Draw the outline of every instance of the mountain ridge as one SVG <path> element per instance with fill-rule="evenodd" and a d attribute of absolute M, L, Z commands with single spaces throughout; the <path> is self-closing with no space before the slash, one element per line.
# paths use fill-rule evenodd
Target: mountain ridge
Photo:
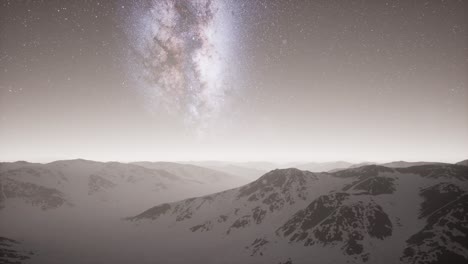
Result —
<path fill-rule="evenodd" d="M 465 209 L 468 197 L 468 167 L 455 164 L 432 164 L 391 168 L 376 164 L 355 167 L 331 172 L 311 172 L 294 168 L 274 169 L 247 183 L 202 194 L 189 193 L 203 184 L 189 180 L 198 176 L 199 170 L 190 171 L 191 166 L 168 163 L 157 163 L 158 169 L 150 169 L 134 164 L 123 164 L 116 162 L 103 163 L 83 160 L 72 160 L 39 165 L 22 162 L 11 165 L 0 163 L 0 184 L 7 192 L 7 203 L 1 196 L 0 224 L 10 226 L 3 236 L 25 242 L 36 252 L 29 261 L 33 263 L 50 263 L 49 255 L 68 247 L 60 258 L 60 263 L 80 263 L 74 257 L 78 242 L 81 254 L 90 261 L 98 259 L 102 262 L 127 263 L 132 260 L 127 256 L 148 256 L 137 260 L 143 263 L 187 263 L 180 252 L 190 255 L 194 263 L 309 263 L 312 256 L 318 263 L 445 263 L 464 263 L 468 257 L 468 249 L 463 242 L 468 235 L 468 229 Z M 6 184 L 11 185 L 13 180 L 22 183 L 28 183 L 47 188 L 55 186 L 60 193 L 51 192 L 49 196 L 35 195 L 47 193 L 46 189 L 32 193 L 33 188 L 22 188 L 27 191 L 20 200 L 13 198 L 11 186 L 5 189 Z M 163 192 L 171 185 L 189 184 L 182 195 L 163 200 L 151 195 L 152 191 Z M 198 181 L 221 180 L 228 174 L 221 174 L 217 177 L 202 174 Z M 22 212 L 13 210 L 21 200 L 27 205 Z M 129 204 L 134 210 L 122 211 L 118 206 Z M 162 170 L 161 166 L 175 167 L 173 173 Z M 131 187 L 131 192 L 120 192 L 121 185 Z M 30 232 L 33 225 L 42 226 L 41 230 Z M 77 194 L 89 197 L 83 200 L 75 200 Z M 96 251 L 92 244 L 110 251 Z M 150 185 L 155 180 L 161 180 L 163 185 Z M 94 209 L 82 211 L 86 203 Z M 43 198 L 50 198 L 52 202 L 44 202 Z M 134 201 L 124 201 L 133 196 Z"/>
<path fill-rule="evenodd" d="M 414 190 L 414 197 L 419 197 L 414 204 L 416 208 L 421 207 L 424 195 L 418 188 L 436 186 L 445 182 L 449 182 L 464 192 L 467 192 L 468 169 L 458 165 L 446 164 L 430 164 L 404 168 L 390 168 L 379 165 L 371 165 L 330 173 L 313 173 L 296 169 L 279 169 L 268 172 L 256 181 L 238 188 L 208 196 L 184 200 L 153 208 L 158 213 L 157 217 L 141 214 L 128 220 L 150 228 L 152 222 L 161 222 L 155 225 L 163 229 L 173 216 L 177 219 L 171 227 L 191 234 L 215 232 L 234 239 L 242 234 L 250 238 L 244 238 L 245 244 L 238 248 L 244 248 L 248 251 L 247 255 L 262 263 L 269 263 L 260 259 L 273 254 L 276 262 L 284 261 L 274 254 L 274 249 L 285 248 L 298 244 L 293 251 L 298 250 L 302 247 L 336 251 L 344 257 L 339 259 L 357 263 L 370 262 L 377 257 L 373 251 L 376 245 L 384 245 L 398 240 L 401 248 L 400 255 L 393 260 L 408 263 L 421 263 L 420 258 L 425 254 L 412 237 L 416 236 L 421 228 L 434 232 L 430 224 L 424 224 L 428 216 L 419 217 L 416 215 L 412 218 L 400 212 L 395 216 L 395 206 L 390 206 L 386 200 L 402 203 L 394 198 L 404 193 L 400 184 L 406 182 L 404 188 Z M 217 197 L 225 196 L 228 192 L 227 204 L 218 206 L 225 209 L 230 206 L 233 210 L 225 210 L 217 216 L 210 210 L 212 217 L 206 216 L 204 222 L 199 215 L 205 215 L 203 207 L 216 208 L 205 204 L 213 204 L 219 202 Z M 335 185 L 326 192 L 321 185 L 322 192 L 311 195 L 313 188 L 310 183 L 317 185 L 322 184 L 319 180 L 328 177 L 342 182 L 339 186 Z M 468 254 L 458 252 L 440 245 L 438 250 L 453 259 L 468 259 Z M 262 225 L 276 226 L 272 232 L 261 233 L 257 236 L 250 236 L 241 230 L 265 230 Z M 279 206 L 268 207 L 269 197 L 280 196 L 285 185 L 290 193 L 282 195 Z M 463 231 L 463 217 L 452 223 Z M 291 263 L 304 263 L 300 258 L 290 256 Z M 454 205 L 449 211 L 460 210 L 460 205 Z M 291 182 L 300 182 L 298 190 Z M 304 184 L 303 179 L 314 180 Z M 301 194 L 304 186 L 309 189 Z M 434 187 L 439 193 L 444 190 Z M 328 204 L 334 201 L 341 201 L 336 204 Z M 439 209 L 447 204 L 435 206 Z M 299 176 L 310 175 L 305 178 Z"/>

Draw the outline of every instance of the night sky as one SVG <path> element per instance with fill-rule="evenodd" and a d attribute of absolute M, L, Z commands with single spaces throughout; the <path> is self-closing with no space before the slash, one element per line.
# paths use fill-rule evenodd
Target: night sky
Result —
<path fill-rule="evenodd" d="M 365 161 L 418 160 L 454 162 L 468 158 L 468 1 L 403 1 L 211 0 L 71 1 L 1 0 L 0 8 L 0 161 L 24 160 L 44 162 L 59 159 L 77 158 L 126 161 L 143 160 L 178 160 Z"/>

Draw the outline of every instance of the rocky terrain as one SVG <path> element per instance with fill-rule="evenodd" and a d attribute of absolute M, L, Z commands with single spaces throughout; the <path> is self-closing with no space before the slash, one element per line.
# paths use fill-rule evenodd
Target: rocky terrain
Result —
<path fill-rule="evenodd" d="M 372 165 L 330 173 L 314 173 L 293 169 L 273 170 L 255 181 L 243 187 L 207 196 L 156 206 L 128 219 L 142 228 L 150 228 L 157 234 L 162 229 L 167 229 L 193 237 L 208 238 L 219 243 L 237 247 L 237 259 L 230 262 L 245 261 L 255 263 L 308 263 L 308 259 L 315 258 L 334 263 L 396 263 L 464 263 L 468 260 L 466 203 L 468 192 L 468 168 L 460 165 L 434 164 L 401 168 L 394 168 Z"/>

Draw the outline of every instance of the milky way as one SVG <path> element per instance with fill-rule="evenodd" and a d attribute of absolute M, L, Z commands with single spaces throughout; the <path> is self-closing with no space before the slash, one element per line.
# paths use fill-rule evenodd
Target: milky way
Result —
<path fill-rule="evenodd" d="M 135 8 L 127 30 L 133 47 L 131 51 L 131 73 L 146 97 L 151 107 L 161 107 L 170 112 L 183 115 L 185 121 L 191 124 L 198 125 L 216 116 L 223 106 L 229 87 L 226 81 L 227 65 L 230 39 L 233 35 L 230 25 L 230 15 L 227 2 L 204 0 L 189 1 L 165 0 L 152 0 L 139 5 Z"/>

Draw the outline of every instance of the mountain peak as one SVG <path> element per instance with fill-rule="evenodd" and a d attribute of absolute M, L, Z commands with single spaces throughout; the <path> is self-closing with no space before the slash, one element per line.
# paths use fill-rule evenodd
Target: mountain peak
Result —
<path fill-rule="evenodd" d="M 58 165 L 74 164 L 78 164 L 76 165 L 82 164 L 80 165 L 87 164 L 104 164 L 104 162 L 102 162 L 90 160 L 78 158 L 78 159 L 60 160 L 55 161 L 45 164 L 48 165 L 55 165 L 60 164 Z"/>
<path fill-rule="evenodd" d="M 302 171 L 298 169 L 294 168 L 289 168 L 285 169 L 276 169 L 269 172 L 265 174 L 255 181 L 243 187 L 239 190 L 239 197 L 249 196 L 257 192 L 261 192 L 263 193 L 272 191 L 275 189 L 280 189 L 281 192 L 288 191 L 291 189 L 302 189 L 306 185 L 307 181 L 312 180 L 316 180 L 317 178 L 315 174 L 311 172 L 307 171 Z"/>
<path fill-rule="evenodd" d="M 284 169 L 276 169 L 269 172 L 265 174 L 254 182 L 260 182 L 264 185 L 271 185 L 279 187 L 283 185 L 288 181 L 303 181 L 307 177 L 311 177 L 316 178 L 315 174 L 311 172 L 307 171 L 303 171 L 296 168 L 288 168 Z"/>
<path fill-rule="evenodd" d="M 355 168 L 352 168 L 339 171 L 332 173 L 335 176 L 344 178 L 360 176 L 358 177 L 365 177 L 376 176 L 380 173 L 390 173 L 394 172 L 394 169 L 379 165 L 372 164 L 374 165 L 367 165 Z"/>

